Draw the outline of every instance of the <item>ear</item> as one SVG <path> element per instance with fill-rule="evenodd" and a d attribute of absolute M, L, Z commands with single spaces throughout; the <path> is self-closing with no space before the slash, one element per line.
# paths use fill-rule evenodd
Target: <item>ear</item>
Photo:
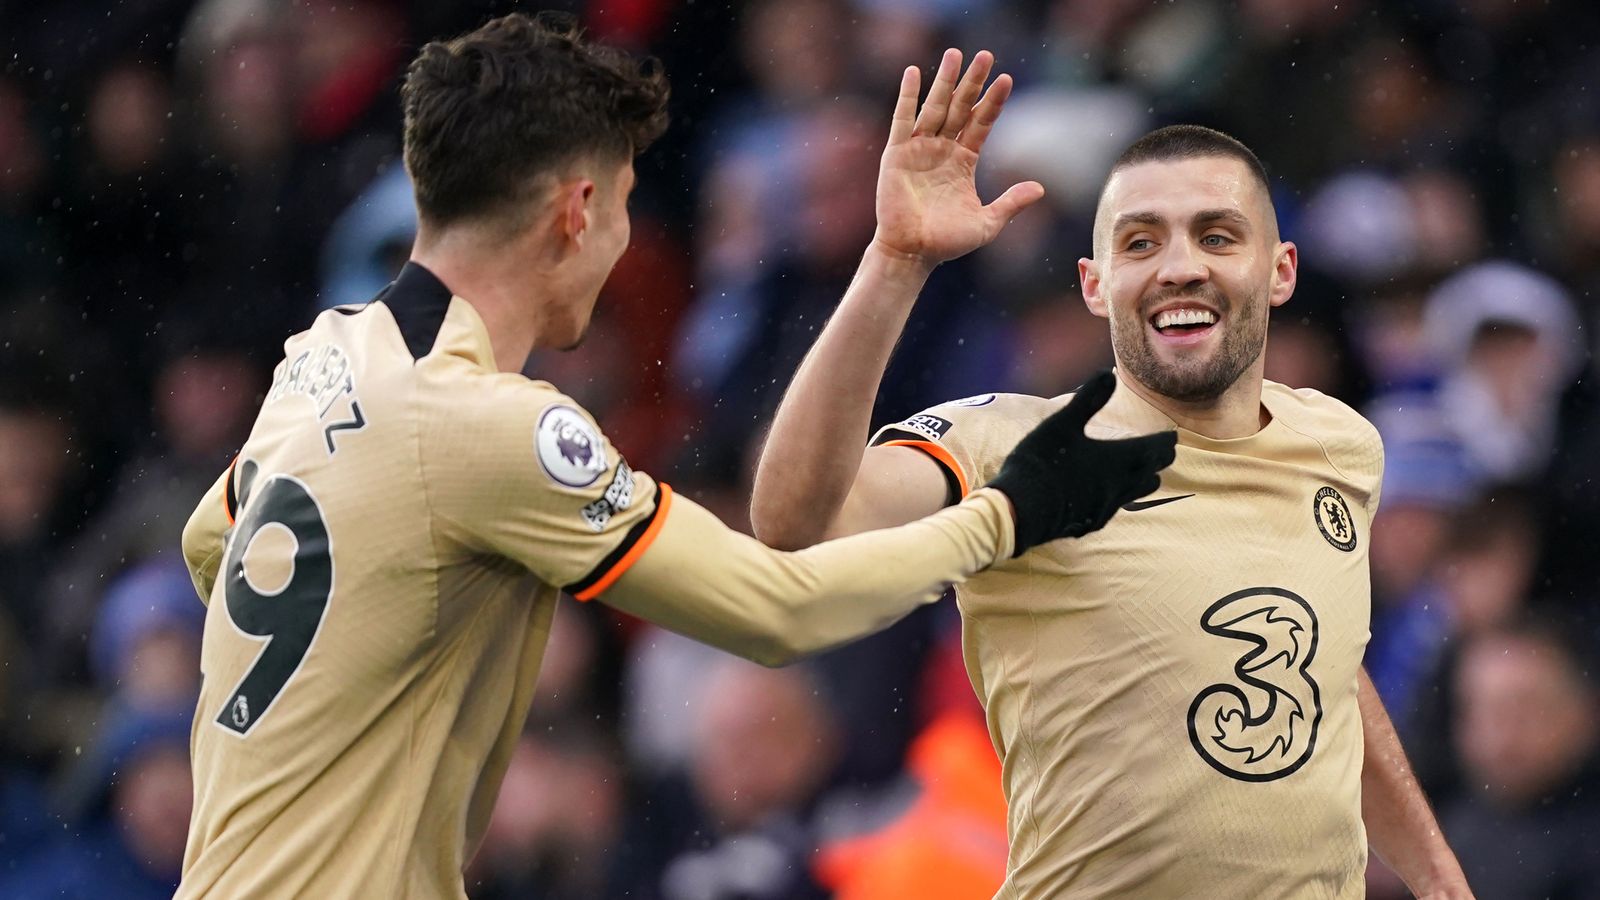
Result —
<path fill-rule="evenodd" d="M 590 223 L 589 206 L 596 193 L 596 184 L 592 179 L 576 179 L 563 185 L 558 196 L 558 231 L 561 236 L 575 245 L 581 247 L 588 231 Z"/>
<path fill-rule="evenodd" d="M 1289 300 L 1297 283 L 1298 250 L 1293 242 L 1280 242 L 1275 252 L 1273 273 L 1269 296 L 1269 302 L 1272 307 L 1281 306 Z"/>
<path fill-rule="evenodd" d="M 1097 317 L 1108 318 L 1107 304 L 1101 293 L 1102 286 L 1096 262 L 1089 258 L 1080 258 L 1078 262 L 1078 272 L 1081 292 L 1085 303 L 1090 312 Z"/>

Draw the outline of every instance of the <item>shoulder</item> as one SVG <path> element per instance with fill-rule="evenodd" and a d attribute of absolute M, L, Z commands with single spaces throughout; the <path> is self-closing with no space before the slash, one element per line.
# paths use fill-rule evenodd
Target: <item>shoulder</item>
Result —
<path fill-rule="evenodd" d="M 420 406 L 418 424 L 430 457 L 471 465 L 475 463 L 492 473 L 500 463 L 516 468 L 525 467 L 530 451 L 554 481 L 574 487 L 586 487 L 610 467 L 612 453 L 596 420 L 582 405 L 547 382 L 535 381 L 514 373 L 499 373 L 476 369 L 431 386 L 428 397 Z"/>
<path fill-rule="evenodd" d="M 1330 464 L 1353 477 L 1375 480 L 1381 476 L 1383 457 L 1382 439 L 1376 427 L 1356 410 L 1339 400 L 1314 389 L 1294 388 L 1268 381 L 1263 386 L 1263 396 L 1269 410 L 1293 430 L 1321 444 Z"/>
<path fill-rule="evenodd" d="M 962 482 L 975 485 L 985 483 L 998 469 L 1000 463 L 1020 439 L 1041 420 L 1065 401 L 1020 394 L 990 393 L 941 403 L 881 428 L 869 442 L 874 445 L 904 445 L 919 449 L 960 473 Z"/>
<path fill-rule="evenodd" d="M 577 402 L 550 383 L 528 378 L 520 374 L 494 371 L 467 360 L 440 355 L 417 365 L 417 380 L 423 414 L 447 423 L 483 420 L 487 423 L 519 423 L 550 405 L 565 405 L 580 409 Z"/>
<path fill-rule="evenodd" d="M 976 448 L 998 443 L 1014 442 L 1065 401 L 1061 398 L 1051 399 L 1019 394 L 991 393 L 941 403 L 886 426 L 874 438 L 873 443 L 904 442 L 931 442 L 947 446 Z"/>
<path fill-rule="evenodd" d="M 1293 388 L 1271 381 L 1264 383 L 1263 394 L 1269 409 L 1276 416 L 1283 416 L 1298 430 L 1315 432 L 1320 436 L 1343 435 L 1356 440 L 1378 440 L 1377 430 L 1370 421 L 1343 401 L 1311 388 Z"/>
<path fill-rule="evenodd" d="M 1019 427 L 1026 431 L 1069 400 L 1071 395 L 1054 398 L 1045 398 L 1032 395 L 1008 393 L 989 393 L 945 402 L 928 409 L 922 414 L 936 416 L 950 422 L 977 427 L 1003 428 Z"/>

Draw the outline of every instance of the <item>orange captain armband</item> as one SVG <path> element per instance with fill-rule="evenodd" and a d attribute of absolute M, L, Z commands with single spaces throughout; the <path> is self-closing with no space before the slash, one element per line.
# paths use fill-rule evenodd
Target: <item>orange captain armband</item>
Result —
<path fill-rule="evenodd" d="M 566 587 L 566 591 L 579 601 L 589 601 L 600 595 L 634 565 L 654 541 L 666 519 L 672 501 L 672 490 L 668 484 L 659 482 L 655 507 L 649 517 L 635 524 L 621 542 L 585 578 Z"/>
<path fill-rule="evenodd" d="M 939 444 L 928 441 L 900 439 L 883 442 L 874 446 L 903 446 L 922 451 L 940 463 L 954 480 L 955 486 L 959 491 L 958 501 L 966 496 L 970 491 L 969 485 L 959 465 L 947 449 Z"/>

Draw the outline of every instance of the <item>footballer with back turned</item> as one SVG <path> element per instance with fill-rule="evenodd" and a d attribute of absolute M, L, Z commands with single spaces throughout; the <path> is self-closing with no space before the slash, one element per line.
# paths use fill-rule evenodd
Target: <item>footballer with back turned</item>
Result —
<path fill-rule="evenodd" d="M 533 348 L 567 348 L 581 341 L 602 284 L 628 242 L 632 160 L 666 125 L 667 84 L 654 66 L 586 41 L 567 20 L 512 15 L 420 51 L 403 84 L 405 163 L 414 183 L 421 224 L 409 264 L 372 303 L 330 310 L 290 340 L 247 442 L 189 519 L 182 550 L 207 609 L 201 663 L 204 679 L 191 741 L 196 794 L 178 897 L 464 898 L 462 871 L 480 839 L 529 705 L 559 591 L 595 599 L 756 661 L 775 664 L 881 629 L 970 575 L 1043 541 L 1087 533 L 1117 507 L 1153 491 L 1175 448 L 1170 434 L 1100 442 L 1083 434 L 1093 404 L 1073 404 L 1025 438 L 994 485 L 915 523 L 787 554 L 729 530 L 697 504 L 629 467 L 580 405 L 522 371 Z M 1089 490 L 1049 465 L 1062 456 L 1099 459 L 1119 474 Z"/>
<path fill-rule="evenodd" d="M 1263 381 L 1263 356 L 1270 308 L 1288 301 L 1296 283 L 1297 249 L 1280 239 L 1264 169 L 1251 151 L 1221 133 L 1191 125 L 1162 128 L 1136 141 L 1113 166 L 1096 211 L 1093 256 L 1078 262 L 1082 295 L 1091 312 L 1109 320 L 1117 373 L 1092 380 L 1073 398 L 991 394 L 944 403 L 867 438 L 875 388 L 922 284 L 935 265 L 989 243 L 1012 216 L 1044 194 L 1038 183 L 1019 183 L 985 208 L 973 186 L 978 155 L 1012 83 L 1003 74 L 984 92 L 993 57 L 980 52 L 962 78 L 960 52 L 950 50 L 919 112 L 917 70 L 904 75 L 877 188 L 878 231 L 850 288 L 796 376 L 779 410 L 758 469 L 752 516 L 759 538 L 787 548 L 910 521 L 997 479 L 997 465 L 1029 428 L 1065 404 L 1111 394 L 1089 425 L 1091 436 L 1176 433 L 1177 455 L 1154 496 L 1127 504 L 1103 530 L 1038 547 L 957 587 L 967 666 L 1002 763 L 1011 854 L 999 897 L 1353 898 L 1362 896 L 1369 843 L 1422 898 L 1470 897 L 1464 878 L 1407 766 L 1390 722 L 1361 666 L 1369 621 L 1368 533 L 1378 501 L 1383 458 L 1379 435 L 1362 417 L 1329 396 Z M 1079 464 L 1069 476 L 1093 482 L 1107 473 Z"/>

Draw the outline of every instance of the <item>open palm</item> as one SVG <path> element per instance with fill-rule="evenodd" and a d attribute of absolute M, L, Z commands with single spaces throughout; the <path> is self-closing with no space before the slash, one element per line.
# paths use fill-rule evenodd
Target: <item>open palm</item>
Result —
<path fill-rule="evenodd" d="M 1043 186 L 1031 181 L 1014 185 L 992 203 L 984 205 L 976 193 L 975 174 L 981 148 L 998 118 L 1011 89 L 1011 77 L 1001 74 L 985 93 L 984 84 L 993 65 L 993 56 L 981 50 L 959 82 L 961 52 L 951 49 L 945 53 L 926 101 L 917 112 L 920 72 L 913 66 L 904 72 L 887 147 L 881 161 L 876 200 L 878 225 L 875 241 L 887 251 L 936 264 L 965 254 L 990 242 L 1014 216 L 1043 196 Z"/>

